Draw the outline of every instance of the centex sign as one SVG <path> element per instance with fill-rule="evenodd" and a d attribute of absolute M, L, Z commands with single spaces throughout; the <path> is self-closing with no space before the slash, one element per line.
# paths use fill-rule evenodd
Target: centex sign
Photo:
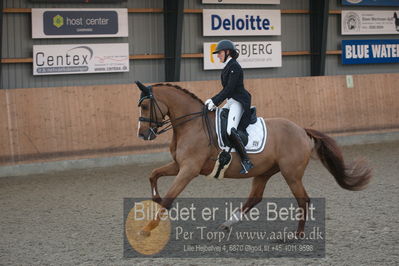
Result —
<path fill-rule="evenodd" d="M 225 10 L 215 9 L 217 10 L 205 9 L 203 12 L 203 22 L 204 36 L 217 36 L 228 35 L 232 36 L 247 35 L 281 35 L 281 17 L 280 10 L 237 10 L 233 9 Z"/>

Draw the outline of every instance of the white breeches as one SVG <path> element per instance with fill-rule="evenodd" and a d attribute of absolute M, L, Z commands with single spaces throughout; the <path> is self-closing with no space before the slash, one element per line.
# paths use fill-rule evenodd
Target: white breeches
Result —
<path fill-rule="evenodd" d="M 231 134 L 231 130 L 233 127 L 237 129 L 241 118 L 243 114 L 244 111 L 241 103 L 237 101 L 232 98 L 230 98 L 226 101 L 228 102 L 222 107 L 229 109 L 228 121 L 227 126 L 227 134 L 229 135 Z"/>

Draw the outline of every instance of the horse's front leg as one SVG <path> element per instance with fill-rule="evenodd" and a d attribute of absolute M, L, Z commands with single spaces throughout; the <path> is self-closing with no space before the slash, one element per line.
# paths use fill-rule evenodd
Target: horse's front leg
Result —
<path fill-rule="evenodd" d="M 191 165 L 185 165 L 181 166 L 178 174 L 174 180 L 166 195 L 161 201 L 161 205 L 164 209 L 159 211 L 154 219 L 148 222 L 146 226 L 141 230 L 140 234 L 147 236 L 149 236 L 152 230 L 158 226 L 160 222 L 161 216 L 166 209 L 170 209 L 174 200 L 194 177 L 198 176 L 201 169 L 197 166 Z"/>
<path fill-rule="evenodd" d="M 173 161 L 169 163 L 153 170 L 149 178 L 149 179 L 151 186 L 152 200 L 160 204 L 162 200 L 159 194 L 157 186 L 157 182 L 160 177 L 165 176 L 175 176 L 178 174 L 179 170 L 179 166 L 176 161 Z"/>

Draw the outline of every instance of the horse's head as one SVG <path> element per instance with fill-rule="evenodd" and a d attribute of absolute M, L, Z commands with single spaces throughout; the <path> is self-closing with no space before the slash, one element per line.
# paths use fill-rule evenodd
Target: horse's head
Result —
<path fill-rule="evenodd" d="M 395 23 L 396 29 L 398 32 L 399 30 L 399 19 L 397 14 L 395 11 L 394 16 Z"/>
<path fill-rule="evenodd" d="M 152 86 L 145 86 L 140 82 L 136 80 L 136 84 L 141 91 L 140 100 L 139 98 L 138 106 L 140 109 L 140 114 L 138 126 L 138 136 L 145 140 L 151 140 L 155 139 L 158 128 L 165 124 L 163 121 L 168 111 L 167 106 L 159 100 L 156 100 L 153 95 Z"/>

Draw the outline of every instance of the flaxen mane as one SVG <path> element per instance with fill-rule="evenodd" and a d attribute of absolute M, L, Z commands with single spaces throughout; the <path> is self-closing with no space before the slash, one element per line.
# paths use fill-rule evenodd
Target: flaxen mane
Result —
<path fill-rule="evenodd" d="M 153 87 L 158 86 L 165 86 L 172 87 L 176 89 L 181 91 L 190 96 L 194 99 L 198 101 L 203 105 L 204 103 L 200 98 L 193 93 L 187 90 L 188 89 L 181 88 L 181 87 L 177 85 L 173 85 L 168 83 L 164 84 L 166 83 L 161 83 L 153 85 Z"/>

